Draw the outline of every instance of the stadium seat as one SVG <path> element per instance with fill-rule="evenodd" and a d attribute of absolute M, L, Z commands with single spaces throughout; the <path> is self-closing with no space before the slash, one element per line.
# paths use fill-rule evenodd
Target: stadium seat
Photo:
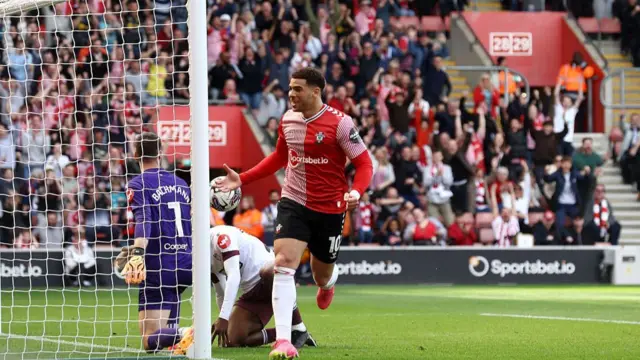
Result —
<path fill-rule="evenodd" d="M 541 221 L 544 215 L 544 213 L 540 212 L 532 212 L 528 214 L 529 221 L 529 225 L 532 226 L 536 224 L 537 222 Z"/>
<path fill-rule="evenodd" d="M 404 28 L 411 26 L 414 26 L 423 31 L 434 32 L 444 31 L 450 29 L 450 18 L 446 18 L 443 26 L 442 19 L 438 16 L 426 16 L 421 20 L 417 17 L 392 17 L 390 20 L 390 24 L 393 26 L 398 26 Z"/>
<path fill-rule="evenodd" d="M 492 243 L 495 239 L 494 234 L 492 229 L 482 228 L 480 229 L 479 230 L 479 238 L 480 242 L 485 243 Z"/>
<path fill-rule="evenodd" d="M 443 25 L 442 19 L 438 16 L 428 16 L 422 18 L 421 25 L 421 29 L 424 31 L 433 31 L 433 32 L 449 30 L 450 28 L 450 17 L 446 18 Z"/>
<path fill-rule="evenodd" d="M 391 23 L 398 26 L 403 27 L 407 27 L 414 26 L 418 28 L 420 27 L 420 22 L 418 18 L 417 17 L 413 17 L 407 16 L 408 17 L 404 17 L 392 18 Z"/>
<path fill-rule="evenodd" d="M 479 229 L 487 228 L 491 229 L 491 223 L 493 220 L 493 214 L 491 213 L 480 213 L 476 214 L 476 228 Z"/>
<path fill-rule="evenodd" d="M 619 21 L 613 18 L 609 19 L 601 19 L 598 25 L 598 19 L 592 17 L 590 18 L 579 18 L 578 23 L 585 33 L 590 34 L 594 34 L 600 32 L 608 34 L 615 34 L 620 33 L 621 29 Z"/>
<path fill-rule="evenodd" d="M 534 239 L 533 235 L 529 234 L 524 234 L 520 233 L 517 237 L 516 246 L 520 248 L 529 248 L 534 246 Z"/>

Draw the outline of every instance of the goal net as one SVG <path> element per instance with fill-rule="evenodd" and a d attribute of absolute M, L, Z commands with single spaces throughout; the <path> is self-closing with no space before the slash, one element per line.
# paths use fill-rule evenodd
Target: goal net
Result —
<path fill-rule="evenodd" d="M 134 138 L 145 130 L 163 135 L 163 146 L 170 144 L 177 129 L 189 127 L 189 116 L 175 116 L 189 106 L 189 51 L 186 0 L 0 0 L 0 302 L 0 359 L 138 358 L 144 355 L 138 322 L 138 286 L 127 286 L 113 266 L 120 247 L 134 244 L 134 218 L 128 203 L 127 184 L 142 170 L 134 154 Z M 161 167 L 189 181 L 187 162 L 191 151 L 186 147 L 161 148 Z M 191 293 L 188 289 L 182 297 L 180 326 L 191 326 Z"/>

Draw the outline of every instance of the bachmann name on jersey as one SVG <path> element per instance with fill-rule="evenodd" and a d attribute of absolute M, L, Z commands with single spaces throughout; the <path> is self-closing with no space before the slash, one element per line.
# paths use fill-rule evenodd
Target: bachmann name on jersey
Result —
<path fill-rule="evenodd" d="M 247 184 L 274 173 L 282 167 L 286 167 L 285 181 L 282 191 L 282 196 L 294 201 L 312 210 L 324 213 L 343 213 L 347 207 L 343 195 L 349 191 L 344 169 L 348 158 L 354 165 L 357 173 L 351 188 L 362 194 L 370 184 L 373 170 L 370 156 L 366 147 L 360 136 L 352 118 L 324 104 L 322 108 L 316 115 L 306 119 L 302 113 L 289 110 L 283 115 L 279 128 L 279 136 L 275 151 L 254 168 L 240 175 L 242 183 Z"/>

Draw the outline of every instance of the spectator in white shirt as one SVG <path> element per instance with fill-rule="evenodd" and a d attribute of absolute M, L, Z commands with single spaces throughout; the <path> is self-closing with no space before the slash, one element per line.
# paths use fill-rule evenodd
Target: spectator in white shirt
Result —
<path fill-rule="evenodd" d="M 63 175 L 63 170 L 70 161 L 69 156 L 62 154 L 62 144 L 57 144 L 53 146 L 53 151 L 51 155 L 47 157 L 46 163 L 46 167 L 51 167 L 55 172 L 56 178 L 61 179 Z"/>
<path fill-rule="evenodd" d="M 515 215 L 517 216 L 520 228 L 523 233 L 531 234 L 531 228 L 529 224 L 528 214 L 531 200 L 531 177 L 529 173 L 529 169 L 526 161 L 522 159 L 521 163 L 523 170 L 522 181 L 514 186 L 514 198 L 515 196 L 514 205 Z"/>
<path fill-rule="evenodd" d="M 372 158 L 373 170 L 373 174 L 370 189 L 375 192 L 380 193 L 396 182 L 395 173 L 393 167 L 389 161 L 389 157 L 387 148 L 383 146 L 376 149 Z"/>
<path fill-rule="evenodd" d="M 321 41 L 317 38 L 313 36 L 309 24 L 306 23 L 300 26 L 300 32 L 298 42 L 304 46 L 303 50 L 311 55 L 312 60 L 316 60 L 321 54 L 323 49 Z"/>
<path fill-rule="evenodd" d="M 94 279 L 96 271 L 96 262 L 94 252 L 85 239 L 85 231 L 79 227 L 72 238 L 72 243 L 65 248 L 64 257 L 64 267 L 66 280 L 66 284 L 73 286 L 78 286 L 81 284 L 86 287 L 94 286 Z"/>
<path fill-rule="evenodd" d="M 423 98 L 423 94 L 422 89 L 417 88 L 415 94 L 414 99 L 411 103 L 408 108 L 408 112 L 410 116 L 416 115 L 416 109 L 421 109 L 421 117 L 423 121 L 427 120 L 429 116 L 430 104 Z"/>
<path fill-rule="evenodd" d="M 15 169 L 15 163 L 16 159 L 15 154 L 16 152 L 15 145 L 7 124 L 3 122 L 0 122 L 0 169 Z"/>
<path fill-rule="evenodd" d="M 559 83 L 555 89 L 554 125 L 554 132 L 558 133 L 562 132 L 566 122 L 568 131 L 559 147 L 558 152 L 559 155 L 563 155 L 572 156 L 574 149 L 572 144 L 573 140 L 575 125 L 575 119 L 579 109 L 579 107 L 583 99 L 582 90 L 579 94 L 575 104 L 569 96 L 565 95 L 561 97 L 560 90 L 561 85 Z"/>
<path fill-rule="evenodd" d="M 512 210 L 507 208 L 503 208 L 500 215 L 495 218 L 492 222 L 492 227 L 497 247 L 510 247 L 513 243 L 517 235 L 520 231 L 519 225 L 517 217 L 513 215 Z"/>
<path fill-rule="evenodd" d="M 429 200 L 428 211 L 430 217 L 438 218 L 442 217 L 446 227 L 450 226 L 454 220 L 454 215 L 451 206 L 450 199 L 452 195 L 450 188 L 453 182 L 453 176 L 451 167 L 443 163 L 443 156 L 441 151 L 435 151 L 433 154 L 433 161 L 432 165 L 426 167 L 423 177 L 424 186 L 427 190 L 427 196 Z"/>
<path fill-rule="evenodd" d="M 28 178 L 31 172 L 35 170 L 44 170 L 46 155 L 49 151 L 50 145 L 50 138 L 45 129 L 41 116 L 37 114 L 33 114 L 29 117 L 28 124 L 28 128 L 21 133 L 19 149 L 22 153 L 22 161 L 28 166 L 25 166 L 25 178 Z"/>
<path fill-rule="evenodd" d="M 40 243 L 43 247 L 50 248 L 61 248 L 63 244 L 63 235 L 62 224 L 59 220 L 58 214 L 53 211 L 47 212 L 46 223 L 40 224 L 40 216 L 37 228 L 35 231 Z"/>
<path fill-rule="evenodd" d="M 286 101 L 284 97 L 285 95 L 283 90 L 279 83 L 279 79 L 274 79 L 263 91 L 262 101 L 260 103 L 257 118 L 259 124 L 264 127 L 269 119 L 269 118 L 273 117 L 280 119 L 286 110 Z"/>

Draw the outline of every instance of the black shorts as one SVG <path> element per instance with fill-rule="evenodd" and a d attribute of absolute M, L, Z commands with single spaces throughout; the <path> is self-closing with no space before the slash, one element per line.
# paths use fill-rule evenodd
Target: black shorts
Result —
<path fill-rule="evenodd" d="M 310 209 L 287 198 L 282 198 L 278 204 L 278 213 L 276 221 L 276 230 L 275 239 L 287 238 L 291 238 L 307 242 L 310 253 L 322 262 L 331 264 L 336 262 L 342 239 L 342 232 L 344 224 L 345 214 L 330 214 L 317 212 Z"/>

